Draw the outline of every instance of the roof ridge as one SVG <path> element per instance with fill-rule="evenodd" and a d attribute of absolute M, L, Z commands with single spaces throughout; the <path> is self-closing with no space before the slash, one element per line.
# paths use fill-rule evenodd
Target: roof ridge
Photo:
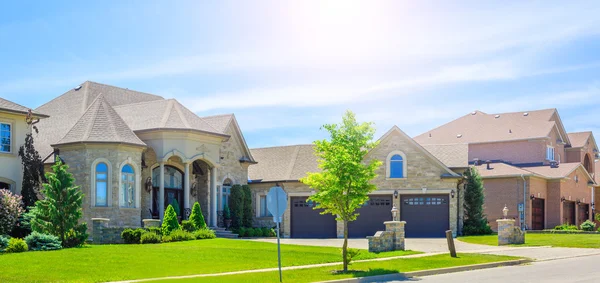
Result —
<path fill-rule="evenodd" d="M 286 174 L 283 176 L 286 176 L 287 179 L 291 179 L 291 176 L 297 160 L 300 147 L 296 147 L 295 146 L 294 151 L 291 156 L 290 163 L 288 166 L 287 170 L 286 168 Z"/>
<path fill-rule="evenodd" d="M 164 97 L 155 94 L 139 91 L 135 90 L 117 86 L 101 83 L 100 83 L 93 81 L 88 80 L 85 82 L 92 84 L 100 85 L 105 86 L 116 88 L 123 90 L 131 91 L 147 95 L 151 95 L 154 96 L 164 99 Z"/>
<path fill-rule="evenodd" d="M 173 107 L 173 101 L 171 100 L 167 100 L 167 106 L 163 114 L 161 119 L 160 126 L 164 128 L 167 122 L 170 115 L 171 111 Z"/>
<path fill-rule="evenodd" d="M 589 133 L 593 133 L 593 131 L 581 131 L 579 132 L 569 132 L 566 134 L 580 134 Z"/>
<path fill-rule="evenodd" d="M 291 147 L 308 146 L 314 146 L 314 144 L 297 144 L 295 145 L 288 145 L 276 146 L 272 146 L 256 148 L 252 148 L 249 150 L 263 149 L 278 148 Z"/>
<path fill-rule="evenodd" d="M 173 102 L 175 110 L 186 128 L 191 128 L 189 124 L 189 121 L 186 120 L 184 116 L 179 103 L 175 103 Z M 175 102 L 177 102 L 176 99 Z"/>
<path fill-rule="evenodd" d="M 170 99 L 164 99 L 164 98 L 161 100 L 157 100 L 145 101 L 133 103 L 117 105 L 118 106 L 113 106 L 113 108 L 123 108 L 125 107 L 138 105 L 143 104 L 155 103 L 160 102 L 168 101 Z"/>
<path fill-rule="evenodd" d="M 88 126 L 85 133 L 84 134 L 84 139 L 88 139 L 92 131 L 93 127 L 96 123 L 97 118 L 98 120 L 98 115 L 100 112 L 103 106 L 103 95 L 99 94 L 97 98 L 90 105 L 90 107 L 97 104 L 95 111 L 92 118 L 93 118 L 91 122 Z M 74 126 L 72 127 L 75 127 L 79 121 L 79 119 Z M 86 111 L 85 111 L 83 115 L 84 115 L 88 112 Z"/>
<path fill-rule="evenodd" d="M 233 112 L 228 114 L 221 114 L 206 116 L 199 116 L 199 117 L 204 119 L 209 118 L 221 117 L 226 116 L 234 116 Z"/>
<path fill-rule="evenodd" d="M 544 108 L 546 109 L 531 110 L 515 111 L 509 112 L 505 112 L 486 114 L 487 115 L 493 115 L 510 114 L 518 114 L 528 112 L 526 113 L 537 112 L 547 111 L 550 110 L 557 111 L 557 108 Z"/>

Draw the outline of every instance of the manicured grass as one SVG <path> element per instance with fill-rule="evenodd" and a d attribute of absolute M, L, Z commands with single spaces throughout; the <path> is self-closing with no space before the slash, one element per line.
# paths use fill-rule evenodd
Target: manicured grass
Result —
<path fill-rule="evenodd" d="M 515 245 L 518 246 L 546 246 L 561 247 L 584 248 L 600 248 L 600 235 L 592 234 L 526 234 L 525 239 L 525 245 Z M 485 236 L 467 236 L 458 238 L 458 240 L 469 243 L 478 244 L 497 246 L 497 235 L 489 235 Z"/>
<path fill-rule="evenodd" d="M 340 270 L 343 266 L 332 266 L 316 268 L 282 271 L 283 282 L 311 282 L 332 280 L 405 272 L 469 265 L 520 259 L 514 257 L 477 254 L 459 254 L 457 258 L 452 258 L 448 255 L 439 255 L 416 258 L 398 259 L 382 261 L 355 263 L 348 268 L 357 271 L 345 274 L 333 274 L 332 270 Z M 278 272 L 265 272 L 263 273 L 255 273 L 213 277 L 195 278 L 176 280 L 164 280 L 159 282 L 173 282 L 173 283 L 196 282 L 279 282 L 279 277 Z"/>
<path fill-rule="evenodd" d="M 56 251 L 30 252 L 0 255 L 0 282 L 87 282 L 110 281 L 183 275 L 212 273 L 277 267 L 277 244 L 240 240 L 214 239 L 160 244 L 134 245 L 95 245 Z M 292 245 L 282 245 L 282 266 L 292 266 L 341 261 L 341 253 L 339 248 Z M 375 254 L 365 251 L 355 259 L 364 259 L 415 254 L 419 252 L 399 251 Z"/>

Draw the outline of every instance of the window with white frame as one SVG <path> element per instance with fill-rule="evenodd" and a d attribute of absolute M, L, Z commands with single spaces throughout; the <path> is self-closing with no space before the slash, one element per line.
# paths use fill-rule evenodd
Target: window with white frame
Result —
<path fill-rule="evenodd" d="M 121 173 L 121 177 L 120 200 L 120 207 L 127 207 L 131 208 L 135 207 L 135 171 L 131 165 L 128 164 L 122 167 Z"/>
<path fill-rule="evenodd" d="M 231 194 L 232 181 L 230 179 L 226 179 L 223 183 L 221 190 L 222 190 L 222 196 L 221 205 L 220 209 L 223 210 L 225 205 L 229 206 L 228 202 L 230 194 Z"/>
<path fill-rule="evenodd" d="M 549 146 L 547 147 L 546 158 L 547 160 L 554 161 L 555 159 L 555 148 L 551 146 Z"/>
<path fill-rule="evenodd" d="M 11 152 L 11 124 L 5 123 L 0 123 L 0 152 L 9 153 Z"/>
<path fill-rule="evenodd" d="M 272 214 L 268 211 L 267 206 L 267 197 L 266 195 L 262 195 L 261 197 L 260 195 L 260 205 L 259 209 L 260 209 L 259 217 L 272 217 Z"/>
<path fill-rule="evenodd" d="M 108 167 L 106 163 L 101 162 L 96 165 L 95 172 L 95 206 L 108 206 Z"/>

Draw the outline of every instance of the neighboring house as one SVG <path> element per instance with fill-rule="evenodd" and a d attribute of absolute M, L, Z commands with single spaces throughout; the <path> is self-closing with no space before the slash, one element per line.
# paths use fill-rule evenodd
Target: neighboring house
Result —
<path fill-rule="evenodd" d="M 452 230 L 455 235 L 461 225 L 458 213 L 463 213 L 459 208 L 459 196 L 462 192 L 457 191 L 460 175 L 452 171 L 398 128 L 395 126 L 379 139 L 379 145 L 368 153 L 365 162 L 376 158 L 384 164 L 377 170 L 378 176 L 373 182 L 377 187 L 363 207 L 358 210 L 359 215 L 357 220 L 349 223 L 349 236 L 363 238 L 385 229 L 383 222 L 392 220 L 391 210 L 394 204 L 399 210 L 399 219 L 406 221 L 406 237 L 443 237 L 446 230 Z M 313 210 L 314 203 L 306 200 L 315 191 L 298 181 L 309 172 L 319 172 L 317 160 L 312 145 L 293 145 L 276 147 L 251 149 L 252 153 L 258 164 L 249 168 L 250 185 L 255 203 L 256 226 L 272 225 L 272 218 L 266 209 L 266 195 L 269 189 L 277 184 L 281 185 L 288 194 L 288 207 L 283 217 L 282 231 L 285 237 L 300 238 L 320 238 L 343 237 L 343 224 L 330 214 L 321 215 L 319 210 Z"/>
<path fill-rule="evenodd" d="M 35 110 L 51 115 L 39 123 L 40 132 L 37 141 L 37 147 L 48 166 L 59 157 L 67 164 L 85 195 L 83 206 L 84 221 L 90 222 L 93 217 L 109 218 L 112 225 L 139 227 L 144 218 L 161 218 L 167 205 L 174 205 L 185 218 L 195 200 L 199 202 L 209 225 L 217 226 L 218 215 L 228 198 L 230 186 L 234 184 L 247 184 L 248 166 L 255 163 L 234 116 L 230 115 L 199 117 L 176 100 L 163 98 L 159 96 L 87 81 Z"/>
<path fill-rule="evenodd" d="M 30 131 L 28 125 L 25 120 L 30 109 L 10 101 L 0 98 L 0 189 L 7 189 L 20 194 L 22 184 L 23 172 L 21 160 L 18 154 L 19 148 L 25 143 L 25 137 Z M 41 114 L 37 112 L 32 112 L 33 118 L 47 118 L 47 115 Z"/>
<path fill-rule="evenodd" d="M 492 227 L 496 229 L 496 219 L 502 218 L 502 210 L 505 205 L 509 208 L 509 217 L 516 219 L 518 225 L 527 229 L 538 230 L 550 228 L 563 223 L 579 224 L 592 217 L 594 208 L 595 183 L 594 178 L 598 148 L 591 132 L 575 133 L 566 133 L 556 108 L 536 111 L 491 114 L 475 111 L 439 127 L 426 132 L 414 138 L 420 144 L 458 173 L 462 173 L 469 166 L 476 166 L 484 181 L 485 191 L 485 212 Z"/>

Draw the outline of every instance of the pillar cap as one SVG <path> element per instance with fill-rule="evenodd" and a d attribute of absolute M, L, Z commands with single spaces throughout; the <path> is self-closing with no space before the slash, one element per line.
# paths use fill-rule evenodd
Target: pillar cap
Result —
<path fill-rule="evenodd" d="M 111 220 L 107 218 L 106 218 L 91 218 L 92 221 L 105 221 L 107 222 Z"/>
<path fill-rule="evenodd" d="M 384 224 L 406 224 L 406 221 L 385 221 Z"/>
<path fill-rule="evenodd" d="M 513 219 L 498 219 L 495 221 L 500 222 L 514 222 L 517 220 Z"/>

